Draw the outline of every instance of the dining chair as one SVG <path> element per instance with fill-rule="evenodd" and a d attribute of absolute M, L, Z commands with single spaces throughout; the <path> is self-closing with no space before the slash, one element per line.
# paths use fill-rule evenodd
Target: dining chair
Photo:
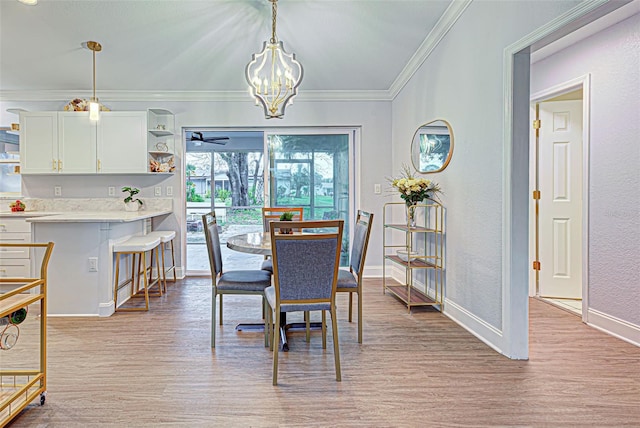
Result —
<path fill-rule="evenodd" d="M 213 289 L 212 296 L 211 339 L 211 347 L 215 349 L 215 338 L 216 300 L 218 295 L 220 295 L 219 320 L 221 326 L 223 323 L 223 294 L 237 294 L 262 295 L 263 309 L 266 309 L 266 301 L 264 297 L 264 290 L 271 285 L 271 274 L 267 271 L 255 269 L 251 270 L 239 270 L 223 271 L 223 265 L 218 227 L 214 211 L 201 216 L 202 217 L 212 277 L 212 285 Z M 268 333 L 265 328 L 265 346 L 267 345 Z"/>
<path fill-rule="evenodd" d="M 293 220 L 296 221 L 303 221 L 303 207 L 262 207 L 263 231 L 268 234 L 270 230 L 270 223 L 274 221 L 279 221 L 281 214 L 288 212 L 294 213 Z M 261 265 L 261 269 L 266 270 L 273 274 L 273 266 L 271 258 L 265 255 L 265 259 Z"/>
<path fill-rule="evenodd" d="M 342 237 L 344 224 L 344 220 L 318 220 L 291 222 L 275 221 L 271 223 L 270 232 L 274 272 L 272 285 L 265 290 L 265 295 L 268 305 L 267 324 L 270 334 L 270 343 L 273 350 L 273 385 L 277 385 L 279 342 L 280 338 L 279 329 L 281 317 L 286 312 L 323 310 L 323 348 L 326 348 L 326 329 L 324 311 L 329 311 L 331 315 L 336 379 L 341 382 L 338 334 L 335 301 L 337 278 L 339 268 Z M 304 233 L 284 234 L 278 232 L 280 228 L 291 228 L 298 229 Z"/>
<path fill-rule="evenodd" d="M 354 234 L 351 250 L 349 271 L 340 269 L 338 273 L 337 292 L 349 292 L 349 322 L 352 322 L 352 318 L 353 294 L 356 293 L 358 297 L 358 343 L 362 343 L 362 277 L 372 224 L 373 218 L 373 214 L 358 209 L 355 225 Z"/>

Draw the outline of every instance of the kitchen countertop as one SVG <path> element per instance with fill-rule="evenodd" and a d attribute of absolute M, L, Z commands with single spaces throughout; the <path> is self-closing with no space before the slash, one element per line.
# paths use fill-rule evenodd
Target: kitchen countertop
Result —
<path fill-rule="evenodd" d="M 46 223 L 87 222 L 103 222 L 107 223 L 126 222 L 136 221 L 168 214 L 172 212 L 171 210 L 159 210 L 157 211 L 139 211 L 135 212 L 121 211 L 96 211 L 62 212 L 29 211 L 19 212 L 0 212 L 0 216 L 4 218 L 25 218 L 27 222 L 36 223 Z"/>

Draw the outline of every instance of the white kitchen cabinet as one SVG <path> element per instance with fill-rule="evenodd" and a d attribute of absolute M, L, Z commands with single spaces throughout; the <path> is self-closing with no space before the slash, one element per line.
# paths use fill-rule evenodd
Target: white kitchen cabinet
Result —
<path fill-rule="evenodd" d="M 23 174 L 59 174 L 116 173 L 145 173 L 147 169 L 147 112 L 101 112 L 100 120 L 96 122 L 89 120 L 88 112 L 26 112 L 21 114 L 21 140 L 20 148 Z"/>
<path fill-rule="evenodd" d="M 0 249 L 0 277 L 11 277 L 18 278 L 30 277 L 30 249 L 27 247 L 4 247 Z M 22 218 L 8 218 L 0 215 L 0 243 L 23 244 L 27 244 L 31 242 L 31 225 Z M 0 287 L 0 292 L 6 291 Z"/>
<path fill-rule="evenodd" d="M 49 174 L 58 172 L 58 112 L 20 112 L 20 152 L 21 174 Z"/>
<path fill-rule="evenodd" d="M 98 173 L 147 173 L 147 116 L 145 111 L 138 112 L 102 112 L 98 123 L 97 146 Z"/>
<path fill-rule="evenodd" d="M 57 143 L 58 157 L 58 173 L 71 174 L 96 173 L 97 169 L 96 155 L 97 151 L 96 146 L 97 135 L 96 128 L 96 122 L 90 121 L 88 112 L 58 112 L 58 139 Z"/>

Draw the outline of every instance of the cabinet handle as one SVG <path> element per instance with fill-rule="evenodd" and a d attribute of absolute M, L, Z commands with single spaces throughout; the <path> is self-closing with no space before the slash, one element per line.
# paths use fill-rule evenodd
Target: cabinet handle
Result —
<path fill-rule="evenodd" d="M 61 171 L 62 171 L 63 168 L 63 164 L 61 160 L 58 160 L 58 170 Z"/>
<path fill-rule="evenodd" d="M 54 158 L 52 161 L 52 170 L 55 171 L 57 170 L 57 162 Z"/>
<path fill-rule="evenodd" d="M 101 171 L 101 160 L 98 159 L 97 162 L 98 163 L 97 167 L 98 171 Z"/>

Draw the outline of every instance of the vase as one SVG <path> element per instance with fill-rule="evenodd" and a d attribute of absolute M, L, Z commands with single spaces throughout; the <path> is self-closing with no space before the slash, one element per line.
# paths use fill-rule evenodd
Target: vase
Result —
<path fill-rule="evenodd" d="M 408 227 L 412 228 L 416 228 L 417 203 L 406 204 L 406 219 Z"/>
<path fill-rule="evenodd" d="M 125 205 L 125 210 L 130 212 L 134 212 L 138 211 L 140 206 L 138 202 L 137 201 L 134 201 L 130 202 L 126 202 Z"/>

